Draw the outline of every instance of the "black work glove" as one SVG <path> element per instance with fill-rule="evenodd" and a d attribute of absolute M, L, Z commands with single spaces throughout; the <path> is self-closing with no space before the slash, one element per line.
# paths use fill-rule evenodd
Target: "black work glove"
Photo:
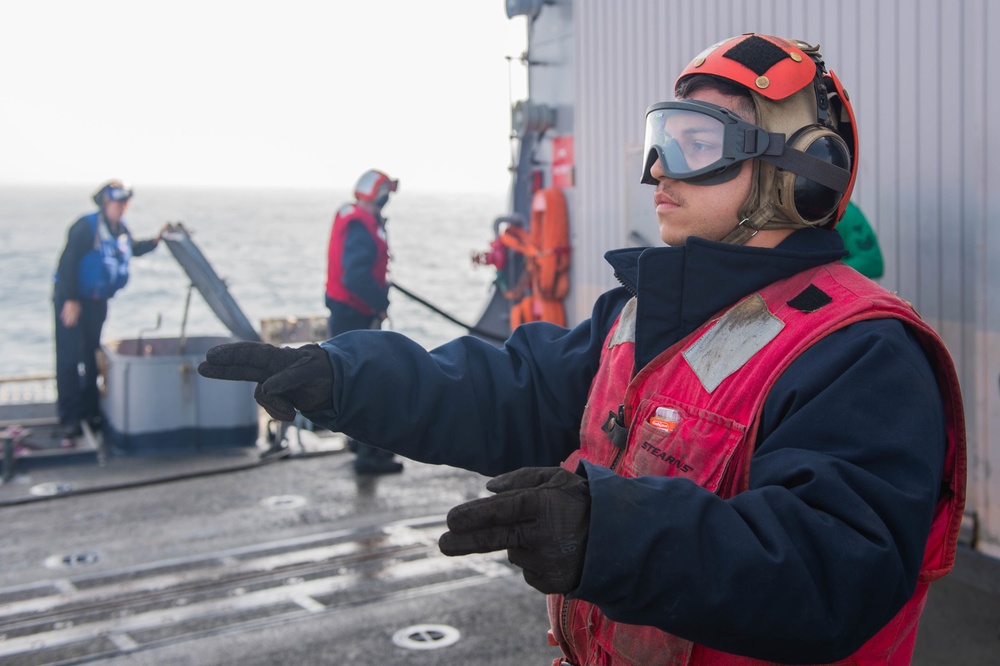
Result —
<path fill-rule="evenodd" d="M 450 556 L 489 552 L 506 548 L 510 562 L 522 568 L 525 582 L 544 593 L 567 593 L 577 588 L 581 579 L 589 525 L 590 507 L 589 484 L 585 479 L 560 467 L 536 467 L 516 470 L 494 478 L 485 486 L 497 496 L 473 500 L 453 508 L 447 515 L 448 531 L 441 536 L 438 544 L 443 554 Z"/>
<path fill-rule="evenodd" d="M 198 373 L 207 378 L 258 382 L 253 397 L 272 417 L 284 421 L 292 421 L 295 417 L 295 410 L 306 412 L 332 407 L 332 389 L 333 371 L 327 352 L 315 343 L 296 348 L 279 347 L 259 342 L 236 342 L 218 345 L 208 350 L 205 361 L 198 366 Z"/>

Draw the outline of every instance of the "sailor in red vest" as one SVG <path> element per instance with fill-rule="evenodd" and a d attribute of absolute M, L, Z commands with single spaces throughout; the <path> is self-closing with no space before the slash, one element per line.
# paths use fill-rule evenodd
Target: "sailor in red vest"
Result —
<path fill-rule="evenodd" d="M 520 325 L 500 349 L 468 335 L 428 352 L 388 331 L 347 334 L 307 349 L 281 349 L 253 342 L 214 347 L 199 370 L 204 376 L 259 382 L 258 400 L 269 412 L 287 420 L 298 410 L 323 427 L 361 433 L 376 445 L 425 462 L 458 466 L 496 477 L 486 485 L 494 495 L 454 507 L 438 545 L 447 556 L 505 549 L 528 583 L 548 596 L 550 641 L 564 653 L 555 663 L 593 665 L 909 664 L 929 585 L 952 569 L 965 498 L 966 450 L 962 400 L 955 368 L 943 341 L 910 305 L 843 263 L 844 243 L 834 227 L 846 209 L 858 170 L 857 128 L 851 104 L 815 45 L 766 35 L 745 34 L 717 43 L 694 58 L 675 83 L 675 98 L 648 107 L 642 181 L 650 185 L 663 247 L 620 249 L 605 254 L 622 286 L 600 296 L 590 318 L 570 330 L 544 321 Z"/>
<path fill-rule="evenodd" d="M 385 228 L 387 219 L 381 213 L 391 194 L 398 189 L 398 181 L 377 170 L 367 170 L 359 179 L 354 190 L 355 202 L 346 204 L 337 211 L 331 229 L 328 250 L 328 270 L 326 290 L 326 304 L 330 311 L 328 322 L 328 335 L 333 337 L 345 332 L 366 329 L 379 329 L 387 316 L 389 284 L 388 279 L 389 250 Z M 359 474 L 380 474 L 401 472 L 403 466 L 391 453 L 349 438 L 348 446 L 356 452 L 355 469 Z"/>

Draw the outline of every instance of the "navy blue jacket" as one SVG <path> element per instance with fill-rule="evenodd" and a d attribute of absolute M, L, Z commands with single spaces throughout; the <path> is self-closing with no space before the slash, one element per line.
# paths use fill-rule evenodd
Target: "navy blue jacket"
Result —
<path fill-rule="evenodd" d="M 894 615 L 914 590 L 940 484 L 946 443 L 943 407 L 931 367 L 911 333 L 897 320 L 856 322 L 816 343 L 783 373 L 766 400 L 747 491 L 727 501 L 683 479 L 656 477 L 627 479 L 585 462 L 592 499 L 590 532 L 581 586 L 571 595 L 597 604 L 611 620 L 654 626 L 717 649 L 787 661 L 829 661 L 862 644 Z M 640 367 L 726 306 L 774 281 L 845 256 L 838 233 L 810 228 L 794 233 L 774 249 L 739 247 L 691 238 L 685 247 L 617 250 L 606 255 L 623 286 L 601 295 L 590 318 L 571 330 L 540 322 L 520 326 L 501 349 L 467 336 L 429 351 L 393 332 L 351 332 L 324 343 L 334 369 L 333 409 L 306 415 L 321 425 L 420 461 L 453 465 L 492 475 L 526 466 L 556 466 L 578 447 L 580 421 L 604 340 L 626 300 L 637 294 L 636 361 Z"/>

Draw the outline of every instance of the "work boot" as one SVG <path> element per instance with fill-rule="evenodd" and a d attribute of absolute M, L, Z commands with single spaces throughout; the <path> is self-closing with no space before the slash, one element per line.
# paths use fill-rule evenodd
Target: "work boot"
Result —
<path fill-rule="evenodd" d="M 88 417 L 87 420 L 88 424 L 92 432 L 96 434 L 102 430 L 103 424 L 103 416 L 99 414 Z"/>
<path fill-rule="evenodd" d="M 74 422 L 64 423 L 60 426 L 60 433 L 61 437 L 59 445 L 64 449 L 75 448 L 77 443 L 77 439 L 83 435 L 82 427 L 79 421 L 72 421 Z"/>
<path fill-rule="evenodd" d="M 286 457 L 291 455 L 291 450 L 286 443 L 285 434 L 285 425 L 280 421 L 272 419 L 267 423 L 266 430 L 266 440 L 268 444 L 268 448 L 260 454 L 260 462 L 267 462 Z"/>
<path fill-rule="evenodd" d="M 78 420 L 61 424 L 61 434 L 64 439 L 75 439 L 83 435 L 81 423 Z"/>
<path fill-rule="evenodd" d="M 281 443 L 271 444 L 269 448 L 260 454 L 260 458 L 261 462 L 265 462 L 286 457 L 291 455 L 291 451 L 289 447 L 285 446 Z"/>
<path fill-rule="evenodd" d="M 357 474 L 368 475 L 374 475 L 400 473 L 403 469 L 403 464 L 394 459 L 394 454 L 390 452 L 357 442 L 357 453 L 354 463 L 354 467 Z"/>

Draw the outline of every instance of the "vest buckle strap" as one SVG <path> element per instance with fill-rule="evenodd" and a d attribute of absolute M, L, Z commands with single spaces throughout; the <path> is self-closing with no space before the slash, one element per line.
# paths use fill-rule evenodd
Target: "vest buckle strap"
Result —
<path fill-rule="evenodd" d="M 602 427 L 602 429 L 608 436 L 615 447 L 621 450 L 625 449 L 627 443 L 628 433 L 628 429 L 624 424 L 624 405 L 620 405 L 618 413 L 610 412 L 608 418 Z"/>

